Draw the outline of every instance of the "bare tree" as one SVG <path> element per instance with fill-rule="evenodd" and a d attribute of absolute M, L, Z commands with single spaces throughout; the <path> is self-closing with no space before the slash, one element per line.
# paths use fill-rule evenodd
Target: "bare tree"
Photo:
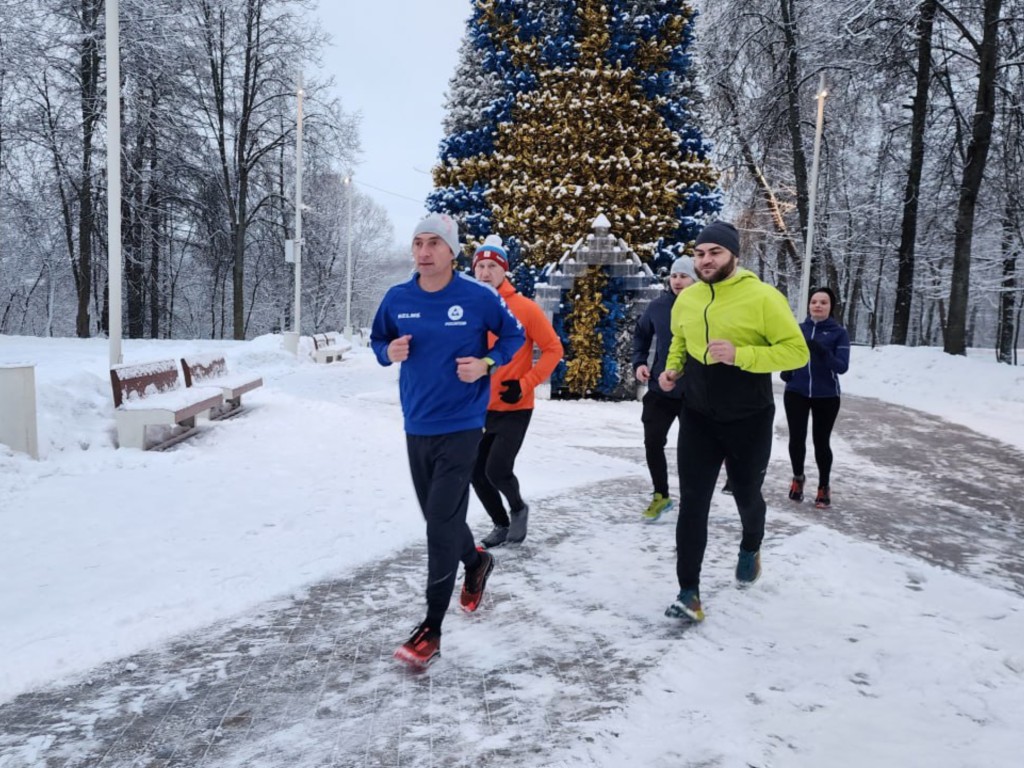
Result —
<path fill-rule="evenodd" d="M 949 14 L 951 20 L 959 27 L 978 57 L 977 90 L 974 112 L 971 121 L 971 133 L 962 172 L 956 218 L 953 262 L 944 348 L 948 354 L 966 355 L 967 339 L 968 303 L 970 282 L 971 252 L 979 192 L 981 188 L 990 147 L 995 116 L 997 67 L 999 59 L 999 30 L 1000 14 L 1003 0 L 984 0 L 981 40 L 976 40 L 960 19 Z"/>
<path fill-rule="evenodd" d="M 922 0 L 918 9 L 917 41 L 916 88 L 913 101 L 910 131 L 910 153 L 904 197 L 901 235 L 898 253 L 899 268 L 895 291 L 895 303 L 891 344 L 906 344 L 911 312 L 914 284 L 915 251 L 921 180 L 923 170 L 926 136 L 925 132 L 931 82 L 932 54 L 932 36 L 937 5 L 937 0 Z"/>

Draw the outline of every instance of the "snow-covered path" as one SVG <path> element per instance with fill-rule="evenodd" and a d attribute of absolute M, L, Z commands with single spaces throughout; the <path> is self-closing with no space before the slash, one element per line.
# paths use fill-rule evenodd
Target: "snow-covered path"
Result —
<path fill-rule="evenodd" d="M 1024 747 L 1015 714 L 1024 711 L 1024 612 L 1019 495 L 1023 464 L 1020 453 L 926 415 L 871 400 L 846 398 L 837 454 L 835 508 L 826 514 L 787 502 L 783 488 L 766 488 L 771 507 L 762 581 L 742 590 L 732 580 L 739 524 L 729 496 L 715 496 L 703 592 L 708 618 L 703 626 L 684 629 L 660 615 L 674 594 L 674 515 L 658 526 L 638 523 L 637 503 L 647 492 L 643 472 L 630 472 L 566 491 L 534 497 L 530 539 L 520 548 L 498 550 L 499 563 L 482 611 L 467 617 L 453 607 L 446 622 L 442 658 L 425 674 L 408 674 L 391 662 L 391 652 L 421 616 L 424 546 L 410 545 L 291 597 L 94 670 L 70 686 L 35 691 L 0 706 L 0 767 L 46 766 L 283 768 L 287 766 L 616 766 L 907 766 L 926 761 L 932 766 L 1011 765 Z M 593 457 L 643 465 L 643 451 L 614 425 L 573 435 Z M 777 447 L 769 478 L 786 478 L 786 461 Z"/>

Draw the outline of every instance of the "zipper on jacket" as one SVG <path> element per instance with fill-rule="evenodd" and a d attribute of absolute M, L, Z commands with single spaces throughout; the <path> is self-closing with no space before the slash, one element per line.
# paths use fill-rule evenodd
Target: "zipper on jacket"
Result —
<path fill-rule="evenodd" d="M 710 342 L 710 330 L 708 316 L 708 312 L 715 299 L 715 292 L 714 285 L 709 283 L 709 289 L 711 293 L 711 299 L 706 305 L 704 309 L 703 315 L 705 326 L 705 350 L 703 356 L 703 363 L 707 366 L 708 345 Z"/>
<path fill-rule="evenodd" d="M 808 369 L 808 398 L 813 397 L 813 382 L 812 357 L 809 355 L 807 367 Z M 817 323 L 812 320 L 811 340 L 814 340 L 817 328 Z"/>
<path fill-rule="evenodd" d="M 711 300 L 706 304 L 703 314 L 705 326 L 705 350 L 703 356 L 703 363 L 707 367 L 708 349 L 708 345 L 710 342 L 710 325 L 708 317 L 708 312 L 716 297 L 714 284 L 709 283 L 709 287 L 711 295 Z M 709 413 L 713 416 L 715 415 L 710 393 L 710 378 L 705 370 L 704 380 L 705 394 L 705 400 Z"/>

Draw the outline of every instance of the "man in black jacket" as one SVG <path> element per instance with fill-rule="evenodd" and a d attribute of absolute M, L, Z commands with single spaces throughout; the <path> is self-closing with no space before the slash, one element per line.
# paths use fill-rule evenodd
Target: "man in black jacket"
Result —
<path fill-rule="evenodd" d="M 679 381 L 669 390 L 662 390 L 657 379 L 664 369 L 672 334 L 670 326 L 671 310 L 678 294 L 696 281 L 692 258 L 683 255 L 673 262 L 668 280 L 668 288 L 663 295 L 652 301 L 638 321 L 634 332 L 632 362 L 637 380 L 649 386 L 643 400 L 642 418 L 646 459 L 653 486 L 653 499 L 642 515 L 645 522 L 655 522 L 673 506 L 669 491 L 667 462 L 665 455 L 667 436 L 672 424 L 680 416 L 682 387 Z M 654 359 L 648 366 L 652 341 L 654 341 Z"/>

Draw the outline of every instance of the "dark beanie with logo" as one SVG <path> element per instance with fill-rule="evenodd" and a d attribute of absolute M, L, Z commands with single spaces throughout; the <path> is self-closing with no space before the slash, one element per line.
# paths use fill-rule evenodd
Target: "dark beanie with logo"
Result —
<path fill-rule="evenodd" d="M 735 255 L 739 256 L 739 234 L 734 226 L 730 223 L 722 221 L 715 221 L 704 227 L 695 240 L 695 246 L 703 244 L 717 244 L 727 249 Z"/>

